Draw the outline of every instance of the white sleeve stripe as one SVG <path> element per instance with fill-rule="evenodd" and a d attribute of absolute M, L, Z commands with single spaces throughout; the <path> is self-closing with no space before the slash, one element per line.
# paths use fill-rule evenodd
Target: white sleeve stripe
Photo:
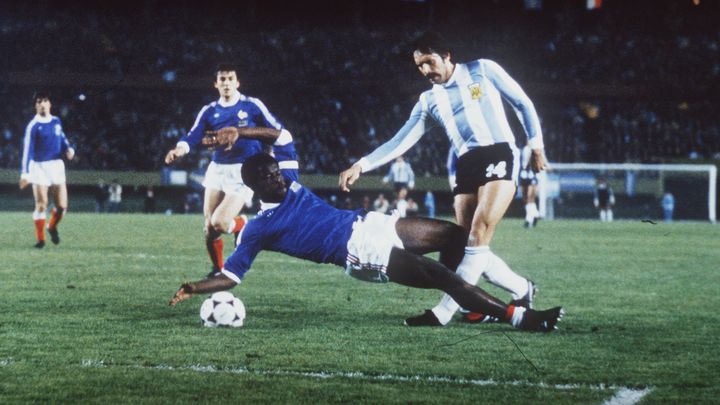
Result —
<path fill-rule="evenodd" d="M 248 100 L 254 103 L 260 110 L 267 121 L 276 129 L 281 130 L 282 126 L 270 112 L 264 104 L 258 99 L 252 97 L 248 97 Z"/>
<path fill-rule="evenodd" d="M 192 132 L 198 125 L 202 116 L 207 109 L 212 105 L 212 103 L 203 107 L 198 114 L 194 123 L 188 134 Z"/>
<path fill-rule="evenodd" d="M 29 154 L 29 148 L 30 146 L 32 129 L 37 120 L 33 119 L 29 123 L 26 128 L 25 133 L 23 144 L 23 151 L 21 169 L 21 173 L 29 173 L 29 161 L 33 159 Z"/>
<path fill-rule="evenodd" d="M 299 163 L 296 161 L 282 161 L 278 162 L 279 169 L 299 169 Z"/>
<path fill-rule="evenodd" d="M 242 283 L 241 282 L 241 280 L 238 276 L 224 268 L 221 271 L 221 273 L 232 280 L 238 284 Z"/>
<path fill-rule="evenodd" d="M 274 145 L 279 146 L 287 145 L 288 144 L 292 142 L 293 140 L 291 133 L 285 129 L 282 129 L 279 136 L 278 137 L 274 143 Z"/>

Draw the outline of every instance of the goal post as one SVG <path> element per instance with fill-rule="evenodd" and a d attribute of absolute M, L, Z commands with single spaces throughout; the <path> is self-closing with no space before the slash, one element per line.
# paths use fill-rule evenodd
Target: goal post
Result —
<path fill-rule="evenodd" d="M 605 179 L 613 190 L 617 200 L 614 210 L 618 219 L 651 219 L 662 218 L 662 199 L 665 194 L 670 194 L 674 197 L 675 219 L 684 220 L 707 220 L 716 224 L 717 190 L 717 166 L 710 164 L 646 164 L 624 163 L 551 163 L 549 171 L 543 172 L 539 182 L 538 193 L 541 216 L 547 219 L 562 218 L 597 218 L 597 212 L 592 203 L 593 195 L 598 179 Z"/>

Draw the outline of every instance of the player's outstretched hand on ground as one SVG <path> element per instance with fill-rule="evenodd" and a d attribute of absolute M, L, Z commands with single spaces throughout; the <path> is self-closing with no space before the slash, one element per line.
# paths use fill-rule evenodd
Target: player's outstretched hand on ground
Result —
<path fill-rule="evenodd" d="M 350 191 L 349 187 L 358 179 L 361 173 L 361 166 L 355 164 L 348 169 L 340 173 L 339 178 L 339 186 L 342 191 L 348 192 Z"/>
<path fill-rule="evenodd" d="M 185 300 L 189 299 L 193 296 L 190 292 L 190 283 L 185 283 L 181 285 L 181 286 L 170 301 L 169 304 L 170 306 L 174 306 L 178 303 Z"/>

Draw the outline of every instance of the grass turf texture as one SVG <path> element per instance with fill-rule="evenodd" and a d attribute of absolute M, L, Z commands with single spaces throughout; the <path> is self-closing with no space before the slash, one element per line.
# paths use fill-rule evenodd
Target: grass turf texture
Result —
<path fill-rule="evenodd" d="M 492 247 L 511 267 L 540 285 L 536 308 L 564 305 L 567 312 L 559 331 L 549 334 L 521 333 L 506 325 L 467 325 L 456 322 L 444 328 L 410 328 L 402 326 L 403 319 L 434 305 L 441 293 L 359 282 L 344 275 L 339 267 L 309 263 L 271 252 L 262 252 L 244 282 L 232 291 L 244 301 L 248 311 L 245 327 L 237 329 L 202 328 L 198 314 L 202 296 L 170 308 L 166 304 L 182 281 L 202 278 L 210 268 L 202 237 L 200 216 L 68 214 L 60 226 L 62 244 L 35 251 L 33 225 L 29 213 L 3 213 L 0 217 L 0 279 L 2 283 L 0 327 L 0 403 L 33 402 L 82 402 L 143 403 L 171 402 L 316 403 L 600 403 L 612 397 L 620 387 L 653 388 L 643 400 L 647 403 L 711 403 L 720 398 L 718 287 L 720 283 L 720 227 L 704 223 L 665 223 L 570 221 L 541 222 L 537 229 L 525 230 L 517 219 L 502 222 Z M 506 300 L 509 295 L 481 281 L 480 285 Z M 227 237 L 226 254 L 230 253 L 231 237 Z"/>

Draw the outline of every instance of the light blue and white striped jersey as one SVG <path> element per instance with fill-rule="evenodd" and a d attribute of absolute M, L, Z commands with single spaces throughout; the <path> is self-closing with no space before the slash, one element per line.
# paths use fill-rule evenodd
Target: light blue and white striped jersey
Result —
<path fill-rule="evenodd" d="M 506 117 L 502 102 L 503 98 L 513 107 L 523 127 L 531 148 L 544 148 L 539 119 L 533 104 L 516 81 L 495 62 L 483 58 L 467 63 L 456 63 L 453 74 L 446 83 L 433 85 L 431 89 L 422 93 L 408 120 L 395 136 L 358 162 L 364 172 L 374 169 L 405 153 L 412 146 L 428 131 L 437 125 L 441 125 L 450 140 L 451 148 L 459 158 L 469 150 L 498 143 L 508 143 L 514 148 L 515 140 Z"/>
<path fill-rule="evenodd" d="M 407 183 L 411 188 L 414 187 L 415 174 L 411 166 L 408 162 L 404 161 L 400 162 L 396 161 L 391 165 L 389 170 L 387 174 L 383 180 L 387 182 L 387 181 L 391 181 L 394 183 Z"/>
<path fill-rule="evenodd" d="M 23 143 L 23 151 L 21 165 L 21 174 L 27 174 L 29 170 L 29 165 L 30 161 L 40 162 L 52 160 L 61 159 L 64 152 L 70 149 L 70 145 L 63 131 L 61 122 L 59 118 L 55 116 L 49 115 L 45 117 L 37 115 L 28 123 L 26 128 Z"/>

